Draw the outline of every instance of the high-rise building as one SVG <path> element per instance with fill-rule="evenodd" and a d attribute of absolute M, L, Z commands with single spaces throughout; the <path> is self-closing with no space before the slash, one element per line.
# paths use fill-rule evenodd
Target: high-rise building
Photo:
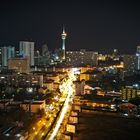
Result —
<path fill-rule="evenodd" d="M 62 42 L 62 50 L 63 54 L 62 55 L 62 59 L 65 60 L 65 40 L 67 35 L 64 28 L 63 29 L 63 33 L 61 34 Z"/>
<path fill-rule="evenodd" d="M 122 58 L 123 56 L 124 70 L 126 75 L 132 75 L 134 72 L 136 67 L 135 64 L 136 60 L 136 56 L 134 55 L 123 55 Z"/>
<path fill-rule="evenodd" d="M 42 47 L 42 56 L 46 56 L 48 53 L 49 52 L 48 47 L 45 43 Z"/>
<path fill-rule="evenodd" d="M 2 60 L 1 58 L 2 62 L 2 67 L 7 67 L 8 65 L 8 59 L 15 57 L 15 47 L 11 46 L 6 46 L 8 47 L 5 46 L 1 48 L 1 56 Z"/>
<path fill-rule="evenodd" d="M 48 47 L 45 43 L 42 47 L 42 61 L 41 61 L 43 65 L 47 65 L 49 62 L 50 57 L 50 53 L 48 49 Z"/>
<path fill-rule="evenodd" d="M 20 45 L 19 43 L 20 47 L 19 45 L 20 49 L 20 55 L 24 57 L 24 58 L 28 58 L 30 66 L 34 66 L 34 45 L 35 43 L 34 42 L 24 41 L 20 41 Z"/>
<path fill-rule="evenodd" d="M 91 51 L 87 51 L 84 49 L 79 50 L 81 51 L 68 51 L 66 52 L 67 56 L 66 57 L 66 61 L 67 65 L 76 66 L 86 66 L 88 65 L 93 66 L 97 66 L 98 64 L 97 57 L 98 59 L 98 52 Z"/>
<path fill-rule="evenodd" d="M 137 46 L 136 57 L 137 57 L 136 66 L 136 70 L 140 70 L 140 46 Z"/>

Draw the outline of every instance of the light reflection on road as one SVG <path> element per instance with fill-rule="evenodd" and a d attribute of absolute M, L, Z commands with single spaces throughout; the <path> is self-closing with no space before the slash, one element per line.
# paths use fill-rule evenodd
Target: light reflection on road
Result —
<path fill-rule="evenodd" d="M 59 90 L 63 93 L 68 95 L 67 96 L 64 103 L 63 108 L 62 108 L 60 116 L 57 121 L 55 127 L 54 125 L 53 132 L 49 135 L 51 136 L 47 139 L 51 140 L 54 140 L 57 134 L 62 122 L 63 122 L 64 117 L 67 112 L 69 105 L 70 100 L 71 102 L 71 97 L 73 94 L 74 90 L 73 86 L 73 82 L 75 79 L 74 74 L 71 72 L 70 71 L 68 78 L 64 80 L 60 86 L 61 89 Z"/>

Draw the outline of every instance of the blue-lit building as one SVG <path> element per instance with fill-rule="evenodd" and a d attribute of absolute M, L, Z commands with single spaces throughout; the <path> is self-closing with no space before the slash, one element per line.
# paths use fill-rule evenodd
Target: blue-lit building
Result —
<path fill-rule="evenodd" d="M 138 70 L 139 72 L 140 68 L 140 46 L 137 46 L 136 57 L 137 58 L 136 61 L 137 59 L 136 64 L 136 70 Z"/>
<path fill-rule="evenodd" d="M 24 41 L 20 41 L 19 47 L 20 55 L 24 57 L 22 58 L 28 58 L 30 66 L 34 66 L 34 45 L 35 43 L 34 42 Z"/>
<path fill-rule="evenodd" d="M 11 46 L 5 46 L 1 48 L 1 63 L 2 67 L 7 67 L 8 65 L 8 59 L 15 57 L 15 47 Z"/>

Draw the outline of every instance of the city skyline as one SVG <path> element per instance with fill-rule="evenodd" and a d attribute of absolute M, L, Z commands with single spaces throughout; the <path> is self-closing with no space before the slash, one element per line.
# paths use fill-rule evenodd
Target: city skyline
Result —
<path fill-rule="evenodd" d="M 31 40 L 36 42 L 36 47 L 39 47 L 46 43 L 47 43 L 49 50 L 53 50 L 56 48 L 61 48 L 62 43 L 61 36 L 63 26 L 65 26 L 65 30 L 68 35 L 66 42 L 66 50 L 78 50 L 83 49 L 104 52 L 112 51 L 114 48 L 119 50 L 122 53 L 136 53 L 136 46 L 140 44 L 140 29 L 139 25 L 140 21 L 139 16 L 139 2 L 134 1 L 132 2 L 129 1 L 123 2 L 120 1 L 112 2 L 109 0 L 105 1 L 83 2 L 69 2 L 64 1 L 56 2 L 57 1 L 50 2 L 46 2 L 42 1 L 42 3 L 30 1 L 31 2 L 20 2 L 16 1 L 7 3 L 3 1 L 0 6 L 0 16 L 1 20 L 0 25 L 0 46 L 8 45 L 12 45 L 18 47 L 20 40 Z"/>
<path fill-rule="evenodd" d="M 140 126 L 140 34 L 140 3 L 135 1 L 126 0 L 97 0 L 89 1 L 77 0 L 73 1 L 55 0 L 36 1 L 30 0 L 19 1 L 15 0 L 11 1 L 6 0 L 0 3 L 0 96 L 0 140 L 12 139 L 39 140 L 92 140 L 90 139 L 99 140 L 105 139 L 108 140 L 122 140 L 126 139 L 135 140 L 140 140 L 139 130 Z"/>

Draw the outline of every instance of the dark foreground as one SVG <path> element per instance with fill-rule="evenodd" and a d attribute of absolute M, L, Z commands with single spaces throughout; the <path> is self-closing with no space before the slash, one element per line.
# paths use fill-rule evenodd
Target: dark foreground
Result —
<path fill-rule="evenodd" d="M 74 140 L 112 140 L 140 140 L 140 119 L 128 118 L 119 117 L 117 114 L 109 113 L 93 112 L 95 111 L 89 112 L 83 111 L 85 112 L 80 113 L 79 122 L 79 123 L 77 126 L 77 130 L 75 135 Z"/>

